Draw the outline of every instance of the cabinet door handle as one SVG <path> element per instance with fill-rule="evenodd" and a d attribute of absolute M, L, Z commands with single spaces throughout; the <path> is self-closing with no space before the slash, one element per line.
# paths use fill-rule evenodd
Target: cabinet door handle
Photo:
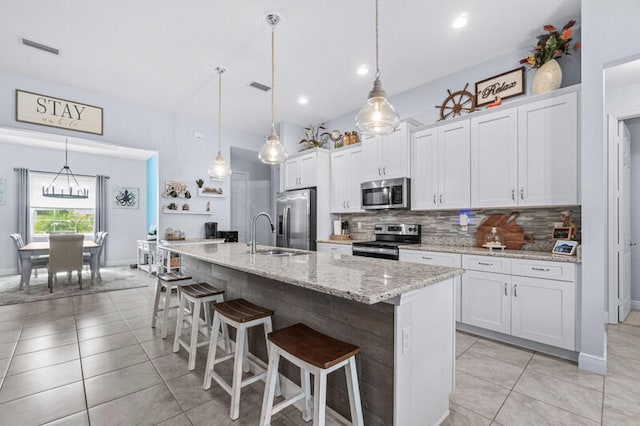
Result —
<path fill-rule="evenodd" d="M 433 204 L 436 205 L 437 203 L 436 198 L 436 194 L 434 194 L 433 197 Z"/>
<path fill-rule="evenodd" d="M 382 168 L 383 174 L 384 175 L 386 175 L 386 167 L 384 167 Z"/>
<path fill-rule="evenodd" d="M 443 194 L 441 193 L 440 192 L 439 199 L 440 204 L 443 204 Z"/>
<path fill-rule="evenodd" d="M 426 260 L 430 260 L 434 259 L 432 257 L 422 256 L 422 259 Z"/>
<path fill-rule="evenodd" d="M 511 195 L 512 200 L 514 201 L 516 200 L 515 195 L 515 188 L 512 188 Z"/>
<path fill-rule="evenodd" d="M 381 176 L 381 168 L 378 168 L 378 175 Z"/>
<path fill-rule="evenodd" d="M 531 270 L 535 271 L 544 272 L 549 272 L 550 270 L 549 268 L 545 268 L 531 267 Z"/>
<path fill-rule="evenodd" d="M 520 199 L 523 200 L 524 200 L 524 189 L 522 186 L 520 189 Z"/>
<path fill-rule="evenodd" d="M 343 208 L 346 208 L 346 203 L 347 202 L 343 201 Z"/>
<path fill-rule="evenodd" d="M 508 283 L 504 283 L 504 295 L 507 296 L 508 296 Z"/>
<path fill-rule="evenodd" d="M 479 265 L 488 266 L 493 266 L 493 263 L 483 262 L 478 262 Z"/>
<path fill-rule="evenodd" d="M 347 208 L 350 208 L 350 201 L 347 201 L 346 204 L 347 204 Z"/>
<path fill-rule="evenodd" d="M 331 251 L 337 251 L 337 248 L 333 247 L 329 249 L 333 250 Z"/>
<path fill-rule="evenodd" d="M 514 284 L 513 289 L 514 290 L 513 293 L 514 297 L 518 297 L 517 294 L 517 284 Z"/>

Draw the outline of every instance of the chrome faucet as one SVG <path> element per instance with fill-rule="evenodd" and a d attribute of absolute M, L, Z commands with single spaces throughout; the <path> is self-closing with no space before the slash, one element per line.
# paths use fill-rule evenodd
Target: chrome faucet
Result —
<path fill-rule="evenodd" d="M 265 216 L 269 221 L 272 233 L 276 232 L 273 224 L 271 216 L 267 213 L 263 211 L 258 213 L 253 219 L 252 226 L 252 230 L 250 246 L 251 248 L 249 253 L 254 254 L 257 252 L 256 247 L 256 222 L 259 216 Z"/>

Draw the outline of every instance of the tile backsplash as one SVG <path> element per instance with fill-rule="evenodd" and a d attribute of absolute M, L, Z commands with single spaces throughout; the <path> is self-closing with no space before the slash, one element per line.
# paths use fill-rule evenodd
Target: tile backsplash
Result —
<path fill-rule="evenodd" d="M 551 237 L 554 224 L 562 221 L 562 212 L 569 211 L 573 221 L 577 228 L 576 240 L 581 241 L 581 206 L 571 206 L 568 207 L 509 209 L 463 210 L 469 216 L 471 221 L 467 231 L 462 231 L 458 224 L 460 211 L 416 211 L 394 210 L 346 214 L 341 215 L 341 220 L 349 221 L 349 230 L 354 240 L 369 240 L 374 238 L 373 228 L 375 223 L 388 222 L 411 223 L 417 223 L 422 225 L 422 244 L 449 245 L 471 247 L 476 246 L 476 230 L 486 216 L 497 214 L 508 214 L 514 211 L 521 213 L 515 222 L 522 227 L 526 233 L 533 234 L 534 241 L 524 244 L 521 250 L 548 251 L 552 249 L 554 242 Z"/>

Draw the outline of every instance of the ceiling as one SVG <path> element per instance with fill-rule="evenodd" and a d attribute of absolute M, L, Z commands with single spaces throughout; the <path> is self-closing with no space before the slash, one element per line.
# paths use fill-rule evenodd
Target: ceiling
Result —
<path fill-rule="evenodd" d="M 255 133 L 267 133 L 270 123 L 270 95 L 247 86 L 253 80 L 270 86 L 270 30 L 263 17 L 270 12 L 278 12 L 283 19 L 276 32 L 276 120 L 302 125 L 320 122 L 359 108 L 364 102 L 373 80 L 372 73 L 363 77 L 355 73 L 361 63 L 374 70 L 374 0 L 324 0 L 320 1 L 266 0 L 223 1 L 217 0 L 94 1 L 78 0 L 4 0 L 0 22 L 0 69 L 86 90 L 157 109 L 217 122 L 217 75 L 213 69 L 222 64 L 228 69 L 223 78 L 223 125 Z M 510 0 L 453 0 L 436 2 L 420 0 L 380 0 L 381 65 L 384 86 L 390 96 L 489 59 L 532 47 L 544 24 L 563 25 L 569 18 L 580 20 L 580 0 L 543 0 L 514 2 Z M 61 50 L 58 56 L 22 46 L 20 36 Z M 467 13 L 469 24 L 461 30 L 453 30 L 450 23 L 461 13 Z M 297 104 L 300 94 L 309 97 L 308 105 Z M 47 93 L 58 97 L 65 93 Z"/>

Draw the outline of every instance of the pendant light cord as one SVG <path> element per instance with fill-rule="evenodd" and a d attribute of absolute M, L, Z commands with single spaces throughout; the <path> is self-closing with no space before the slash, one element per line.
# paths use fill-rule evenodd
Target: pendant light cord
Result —
<path fill-rule="evenodd" d="M 218 142 L 219 154 L 221 151 L 221 101 L 222 97 L 221 93 L 222 87 L 221 81 L 222 75 L 222 73 L 219 69 L 219 73 L 218 102 Z"/>
<path fill-rule="evenodd" d="M 379 21 L 378 4 L 378 0 L 375 0 L 375 27 L 376 49 L 376 78 L 380 78 L 379 59 Z"/>
<path fill-rule="evenodd" d="M 271 69 L 271 98 L 272 120 L 272 129 L 275 129 L 275 108 L 274 103 L 275 81 L 275 52 L 274 54 L 275 48 L 275 27 L 276 26 L 272 25 L 271 44 L 271 60 L 272 64 Z"/>

